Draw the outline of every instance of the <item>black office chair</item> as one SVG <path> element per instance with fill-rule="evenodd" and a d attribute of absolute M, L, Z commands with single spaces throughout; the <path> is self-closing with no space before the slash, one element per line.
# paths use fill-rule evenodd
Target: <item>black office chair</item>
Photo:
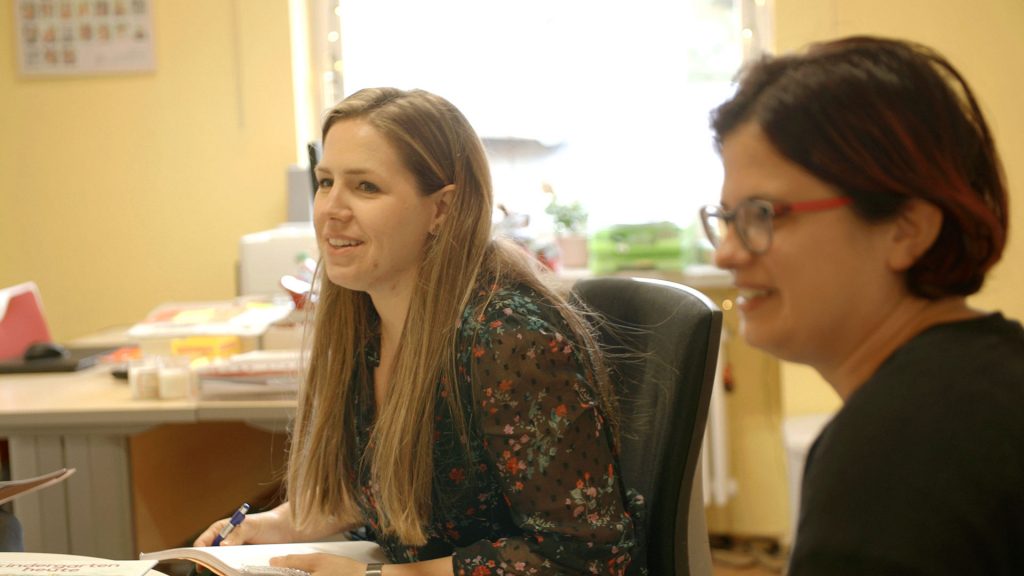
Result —
<path fill-rule="evenodd" d="M 599 322 L 601 346 L 609 352 L 609 363 L 618 387 L 621 421 L 620 463 L 625 486 L 636 490 L 645 498 L 646 521 L 638 523 L 645 535 L 647 568 L 652 576 L 711 576 L 711 559 L 698 466 L 716 368 L 722 324 L 722 313 L 704 294 L 685 286 L 665 281 L 615 277 L 580 279 L 572 290 L 581 301 L 606 320 Z"/>

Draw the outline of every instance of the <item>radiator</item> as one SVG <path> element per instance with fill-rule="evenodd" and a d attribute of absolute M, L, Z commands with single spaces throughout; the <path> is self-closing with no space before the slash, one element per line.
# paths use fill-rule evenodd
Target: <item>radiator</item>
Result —
<path fill-rule="evenodd" d="M 710 403 L 706 428 L 701 451 L 701 477 L 703 489 L 704 506 L 723 506 L 728 503 L 736 488 L 736 483 L 730 476 L 729 461 L 727 418 L 723 394 L 725 393 L 723 378 L 726 363 L 725 352 L 727 334 L 724 328 L 721 338 L 715 377 Z"/>

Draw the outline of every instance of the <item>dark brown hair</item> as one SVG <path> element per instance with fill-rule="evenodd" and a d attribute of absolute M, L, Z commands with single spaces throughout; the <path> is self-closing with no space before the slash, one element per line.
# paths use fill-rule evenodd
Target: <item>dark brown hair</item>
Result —
<path fill-rule="evenodd" d="M 867 221 L 880 221 L 896 217 L 910 198 L 920 198 L 942 209 L 943 225 L 934 245 L 907 271 L 908 289 L 926 298 L 972 294 L 980 289 L 987 271 L 998 261 L 1004 248 L 1008 222 L 1008 201 L 1002 166 L 986 122 L 971 89 L 951 63 L 930 48 L 909 42 L 871 37 L 852 37 L 813 45 L 803 54 L 763 58 L 741 72 L 736 94 L 712 113 L 712 127 L 719 147 L 734 129 L 750 120 L 757 123 L 780 153 L 851 198 L 854 210 Z"/>

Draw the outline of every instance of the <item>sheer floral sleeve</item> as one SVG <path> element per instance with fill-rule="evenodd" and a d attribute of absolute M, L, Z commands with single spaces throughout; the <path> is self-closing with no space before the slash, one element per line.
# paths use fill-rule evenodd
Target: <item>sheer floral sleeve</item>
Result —
<path fill-rule="evenodd" d="M 634 540 L 632 520 L 627 510 L 612 446 L 611 431 L 604 421 L 588 371 L 557 312 L 543 304 L 531 292 L 497 291 L 482 314 L 464 320 L 461 364 L 473 402 L 472 428 L 482 446 L 482 467 L 497 481 L 519 535 L 494 541 L 482 540 L 454 550 L 453 561 L 456 574 L 484 575 L 537 574 L 624 574 L 629 562 Z"/>

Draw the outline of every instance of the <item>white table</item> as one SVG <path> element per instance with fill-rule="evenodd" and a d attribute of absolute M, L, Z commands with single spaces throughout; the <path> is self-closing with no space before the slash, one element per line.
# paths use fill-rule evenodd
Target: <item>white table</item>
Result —
<path fill-rule="evenodd" d="M 242 422 L 268 430 L 284 430 L 294 413 L 295 400 L 241 400 L 219 401 L 191 400 L 132 400 L 126 382 L 113 378 L 104 366 L 73 373 L 0 375 L 0 436 L 9 440 L 12 478 L 30 477 L 63 467 L 76 468 L 78 472 L 66 481 L 66 489 L 49 488 L 18 498 L 14 503 L 16 514 L 23 526 L 26 550 L 33 552 L 62 553 L 126 560 L 135 556 L 133 537 L 129 437 L 155 426 L 174 423 L 219 422 Z"/>

